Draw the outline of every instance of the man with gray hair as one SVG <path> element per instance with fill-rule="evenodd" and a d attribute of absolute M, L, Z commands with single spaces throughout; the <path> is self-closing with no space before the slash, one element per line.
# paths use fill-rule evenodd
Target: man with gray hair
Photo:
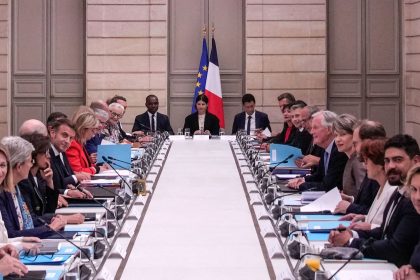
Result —
<path fill-rule="evenodd" d="M 44 136 L 48 136 L 48 133 L 47 128 L 45 125 L 45 124 L 38 120 L 34 119 L 29 119 L 22 123 L 22 124 L 19 129 L 19 136 L 35 134 L 34 133 L 40 134 Z"/>
<path fill-rule="evenodd" d="M 328 191 L 337 186 L 342 188 L 342 176 L 346 162 L 347 162 L 348 158 L 346 154 L 338 151 L 334 140 L 335 136 L 333 132 L 333 123 L 337 116 L 334 112 L 328 111 L 320 111 L 313 116 L 311 133 L 313 137 L 313 143 L 324 149 L 324 151 L 321 155 L 320 163 L 316 171 L 312 174 L 303 178 L 300 178 L 289 180 L 288 186 L 303 191 L 310 189 L 322 191 Z"/>

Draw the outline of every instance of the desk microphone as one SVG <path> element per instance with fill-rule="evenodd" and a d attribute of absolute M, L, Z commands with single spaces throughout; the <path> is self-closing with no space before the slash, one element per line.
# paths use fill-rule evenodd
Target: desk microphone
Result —
<path fill-rule="evenodd" d="M 47 227 L 52 231 L 57 234 L 64 239 L 64 240 L 72 245 L 78 249 L 89 261 L 94 271 L 95 276 L 97 273 L 96 267 L 95 266 L 91 258 L 87 252 L 86 253 L 86 249 L 84 249 L 75 244 L 74 242 L 64 236 L 63 234 L 56 230 L 51 227 L 50 226 L 45 220 L 39 217 L 36 217 L 36 218 L 39 222 L 43 224 Z"/>
<path fill-rule="evenodd" d="M 129 185 L 123 176 L 114 168 L 113 164 L 119 167 L 125 169 L 123 170 L 128 170 L 134 174 L 137 174 L 135 175 L 139 176 L 138 174 L 132 171 L 131 170 L 124 167 L 108 159 L 104 156 L 102 156 L 103 160 L 110 165 L 110 166 L 113 170 L 129 188 L 134 195 L 133 188 L 132 190 L 131 185 Z"/>
<path fill-rule="evenodd" d="M 369 247 L 370 247 L 375 240 L 373 237 L 371 237 L 365 241 L 357 251 L 353 252 L 347 260 L 332 276 L 328 278 L 328 280 L 332 280 L 338 273 L 339 272 L 352 260 L 360 253 L 362 253 Z"/>
<path fill-rule="evenodd" d="M 108 160 L 117 161 L 119 162 L 124 163 L 131 165 L 131 162 L 124 161 L 113 157 L 111 156 L 107 156 Z"/>
<path fill-rule="evenodd" d="M 111 220 L 113 217 L 120 228 L 120 224 L 118 222 L 122 217 L 124 213 L 124 209 L 123 211 L 122 208 L 117 206 L 116 209 L 116 214 L 110 209 L 104 205 L 99 201 L 94 198 L 91 199 L 89 199 L 105 209 L 107 212 L 107 218 L 110 218 Z M 77 189 L 82 192 L 85 193 L 85 190 L 79 186 L 76 186 Z M 111 215 L 108 217 L 108 212 Z"/>
<path fill-rule="evenodd" d="M 284 159 L 284 160 L 277 162 L 275 166 L 274 165 L 273 170 L 277 168 L 280 164 L 287 163 L 291 157 L 292 158 L 294 155 L 295 154 L 291 154 Z M 262 178 L 270 172 L 271 172 L 270 169 L 270 168 L 261 176 Z"/>
<path fill-rule="evenodd" d="M 117 193 L 108 189 L 100 184 L 96 184 L 95 187 L 97 187 L 111 194 L 112 194 L 118 198 L 122 204 L 124 204 L 126 210 L 128 210 L 127 204 L 129 203 L 129 200 L 127 200 Z"/>

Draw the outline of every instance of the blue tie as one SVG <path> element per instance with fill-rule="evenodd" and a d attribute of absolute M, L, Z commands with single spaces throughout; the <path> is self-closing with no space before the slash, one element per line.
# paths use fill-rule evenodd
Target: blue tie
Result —
<path fill-rule="evenodd" d="M 326 150 L 324 153 L 324 175 L 328 174 L 327 173 L 329 161 L 329 154 Z"/>

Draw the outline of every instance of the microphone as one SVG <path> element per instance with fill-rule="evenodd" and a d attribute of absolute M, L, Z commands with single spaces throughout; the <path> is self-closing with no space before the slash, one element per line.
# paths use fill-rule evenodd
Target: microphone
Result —
<path fill-rule="evenodd" d="M 115 196 L 121 200 L 124 205 L 126 210 L 128 210 L 127 205 L 129 203 L 129 199 L 128 201 L 120 195 L 117 193 L 115 193 L 115 192 L 108 189 L 100 184 L 98 184 L 94 186 L 98 187 L 103 190 L 109 193 L 114 195 Z"/>
<path fill-rule="evenodd" d="M 351 254 L 350 257 L 332 276 L 328 278 L 328 280 L 332 280 L 338 273 L 339 272 L 353 259 L 360 253 L 362 253 L 369 247 L 370 247 L 375 240 L 373 237 L 371 237 L 364 242 L 363 243 L 359 249 Z"/>
<path fill-rule="evenodd" d="M 114 168 L 113 164 L 117 166 L 126 170 L 128 170 L 133 173 L 137 175 L 137 176 L 139 175 L 130 170 L 108 159 L 104 156 L 102 156 L 103 160 L 110 165 L 110 166 L 113 170 L 122 180 L 130 189 L 133 194 L 135 194 L 133 190 L 129 184 L 127 182 L 123 176 Z"/>
<path fill-rule="evenodd" d="M 89 261 L 94 271 L 95 276 L 97 273 L 96 267 L 95 266 L 91 258 L 86 251 L 77 245 L 69 239 L 64 236 L 63 234 L 56 230 L 51 227 L 50 226 L 45 220 L 39 217 L 36 217 L 36 218 L 39 222 L 43 224 L 47 227 L 52 231 L 57 234 L 64 239 L 64 240 L 72 245 L 78 249 Z"/>
<path fill-rule="evenodd" d="M 121 208 L 116 207 L 116 214 L 114 214 L 114 212 L 104 205 L 99 201 L 94 198 L 91 199 L 89 199 L 105 209 L 106 211 L 107 209 L 107 218 L 111 218 L 115 218 L 116 222 L 120 228 L 120 225 L 118 221 L 119 220 L 121 219 L 124 212 L 122 209 L 122 208 Z M 85 193 L 84 189 L 79 186 L 76 186 L 77 189 L 82 192 Z M 112 214 L 108 217 L 108 213 Z M 122 210 L 122 212 L 120 211 Z"/>
<path fill-rule="evenodd" d="M 287 163 L 289 159 L 293 157 L 294 155 L 295 154 L 291 154 L 284 159 L 284 160 L 277 162 L 275 166 L 271 169 L 273 170 L 277 168 L 280 164 Z M 271 172 L 270 168 L 261 176 L 262 178 L 270 172 Z"/>
<path fill-rule="evenodd" d="M 131 162 L 127 162 L 127 161 L 120 160 L 111 156 L 107 156 L 108 160 L 116 161 L 124 163 L 131 165 Z"/>
<path fill-rule="evenodd" d="M 148 126 L 145 125 L 141 123 L 139 123 L 141 127 L 142 127 L 148 130 L 148 131 L 152 131 L 152 129 Z"/>

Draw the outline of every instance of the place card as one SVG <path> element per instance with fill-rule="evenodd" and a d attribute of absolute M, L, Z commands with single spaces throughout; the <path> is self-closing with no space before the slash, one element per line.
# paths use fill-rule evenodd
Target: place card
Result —
<path fill-rule="evenodd" d="M 197 140 L 201 141 L 208 140 L 210 139 L 209 135 L 194 135 L 193 138 L 193 140 Z"/>

